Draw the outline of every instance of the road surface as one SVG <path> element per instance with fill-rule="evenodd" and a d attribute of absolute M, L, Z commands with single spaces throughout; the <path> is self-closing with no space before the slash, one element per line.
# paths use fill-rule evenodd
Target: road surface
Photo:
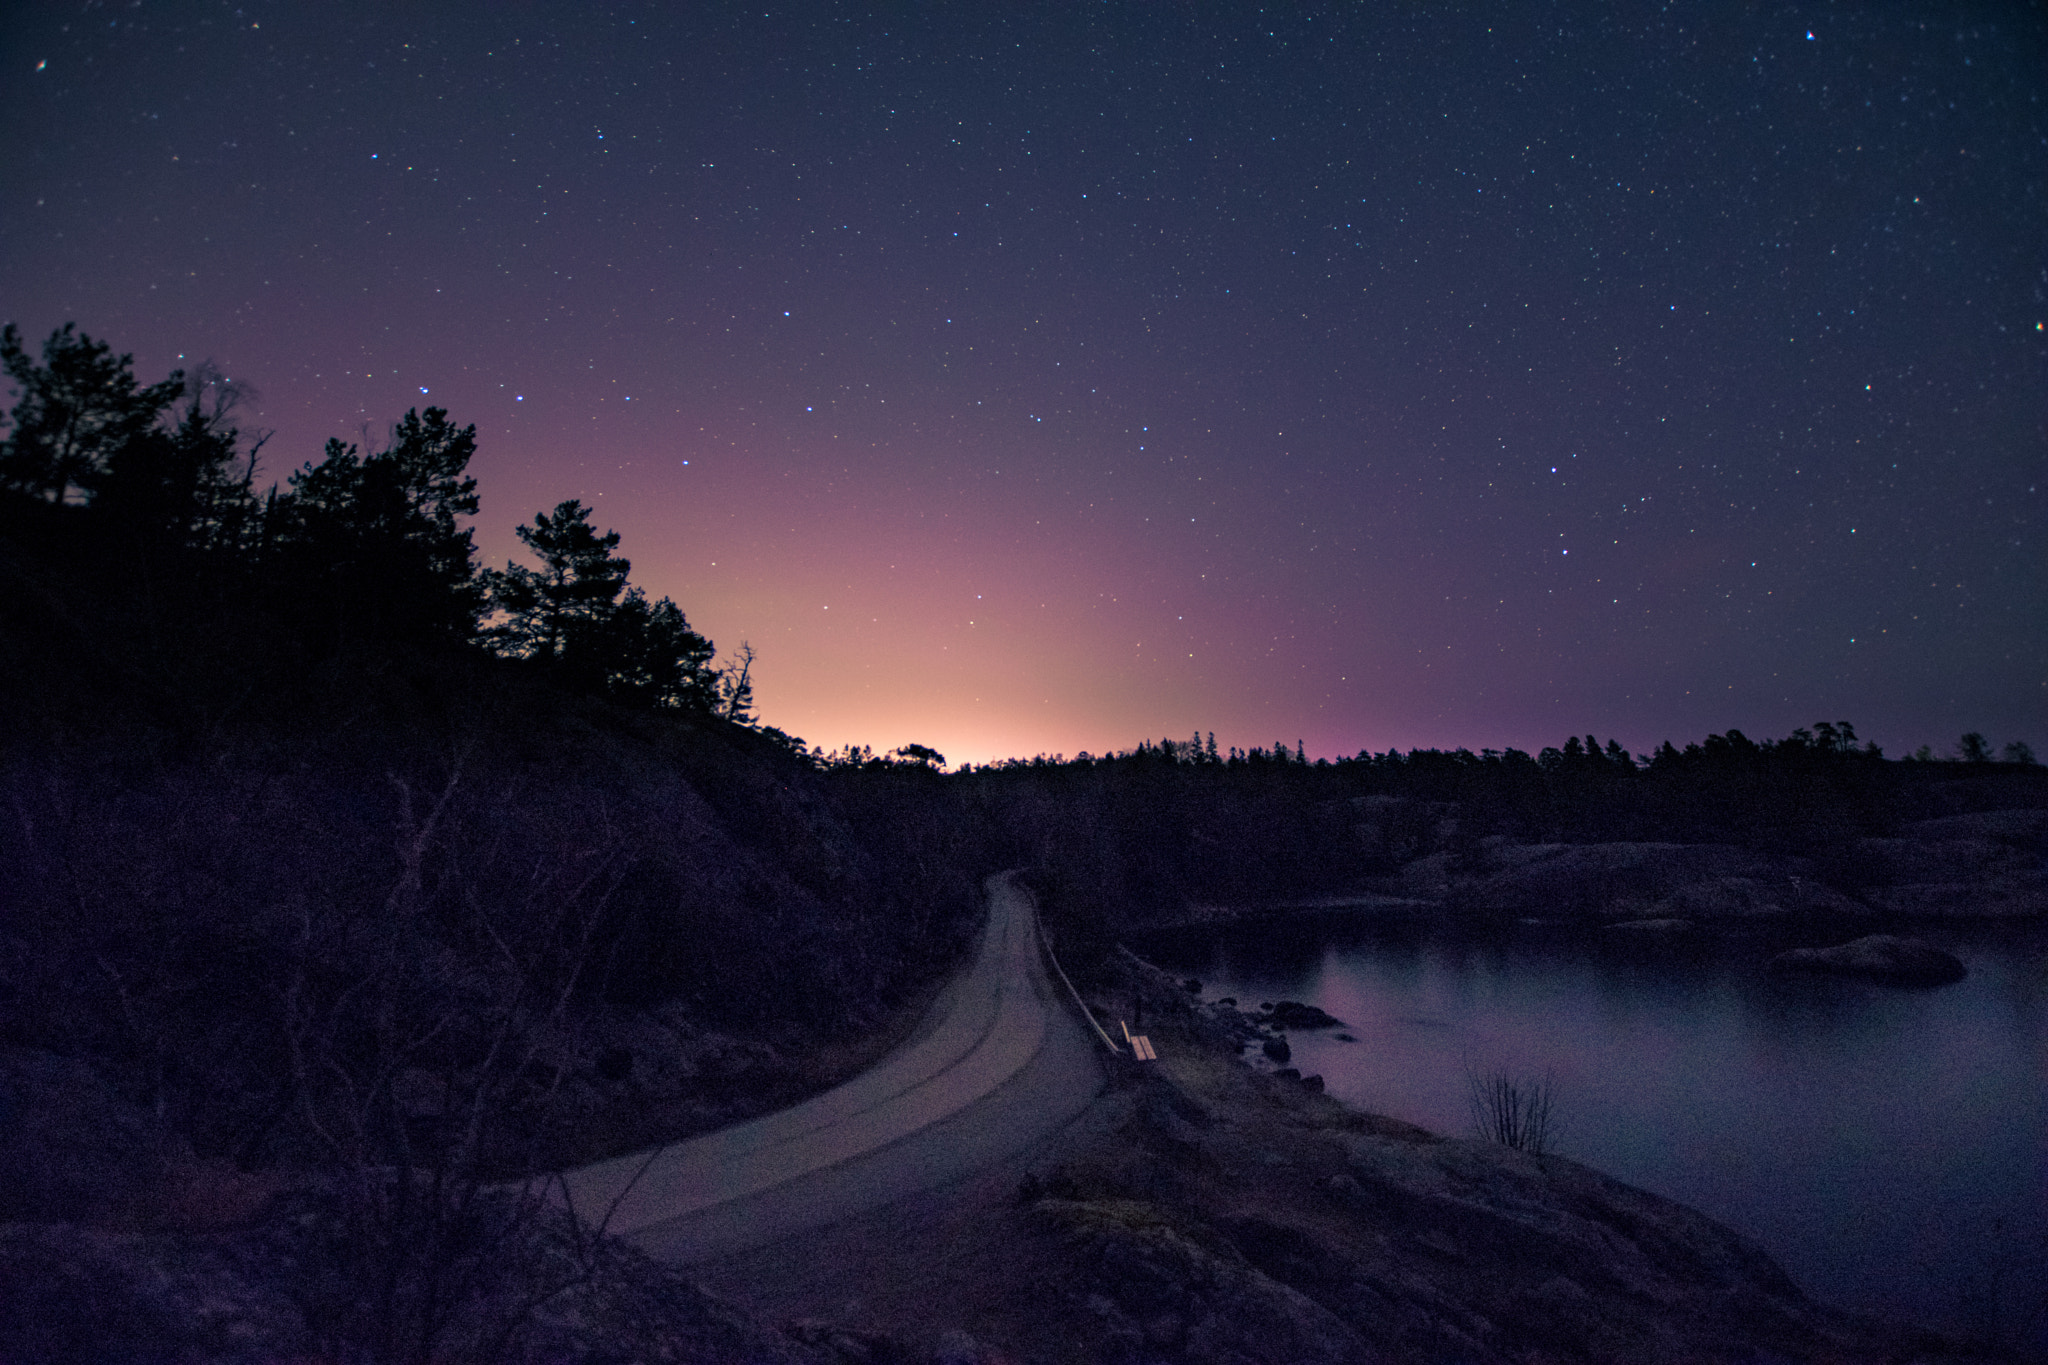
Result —
<path fill-rule="evenodd" d="M 1098 1047 L 1043 969 L 1029 897 L 1005 874 L 988 879 L 989 916 L 973 965 L 943 992 L 911 1039 L 854 1080 L 788 1109 L 650 1152 L 615 1158 L 565 1173 L 564 1185 L 578 1215 L 595 1223 L 611 1210 L 607 1228 L 667 1262 L 688 1263 L 737 1252 L 867 1211 L 908 1195 L 941 1186 L 1021 1151 L 1055 1132 L 1085 1109 L 1106 1081 Z"/>

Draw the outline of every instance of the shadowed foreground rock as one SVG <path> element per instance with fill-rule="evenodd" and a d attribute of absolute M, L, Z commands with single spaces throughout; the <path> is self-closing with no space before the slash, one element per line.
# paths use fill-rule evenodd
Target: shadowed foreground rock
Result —
<path fill-rule="evenodd" d="M 1857 976 L 1891 985 L 1932 986 L 1949 984 L 1964 978 L 1968 971 L 1960 960 L 1943 950 L 1921 941 L 1888 935 L 1872 935 L 1826 949 L 1792 949 L 1773 958 L 1770 966 L 1777 971 L 1802 971 Z"/>
<path fill-rule="evenodd" d="M 62 1223 L 0 1223 L 0 1361 L 25 1365 L 64 1362 L 127 1365 L 206 1361 L 229 1365 L 272 1365 L 283 1360 L 364 1359 L 324 1330 L 337 1286 L 323 1234 L 332 1220 L 316 1200 L 295 1199 L 249 1227 L 213 1234 L 143 1233 Z M 620 1241 L 608 1238 L 589 1247 L 578 1275 L 558 1294 L 534 1294 L 535 1272 L 548 1279 L 547 1261 L 564 1257 L 569 1229 L 554 1225 L 502 1246 L 503 1273 L 486 1278 L 457 1306 L 450 1332 L 433 1358 L 539 1365 L 570 1361 L 632 1361 L 668 1365 L 739 1361 L 769 1365 L 826 1365 L 846 1357 L 758 1323 Z"/>

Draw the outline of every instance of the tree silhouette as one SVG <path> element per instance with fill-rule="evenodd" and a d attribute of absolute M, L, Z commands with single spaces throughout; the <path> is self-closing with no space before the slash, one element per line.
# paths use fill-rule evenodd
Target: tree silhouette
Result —
<path fill-rule="evenodd" d="M 182 411 L 171 425 L 156 424 L 110 452 L 93 508 L 126 534 L 144 542 L 230 555 L 250 548 L 255 533 L 259 506 L 253 492 L 259 452 L 268 437 L 259 436 L 243 451 L 240 431 L 229 421 L 246 390 L 203 365 L 186 386 Z"/>
<path fill-rule="evenodd" d="M 134 379 L 132 360 L 66 324 L 32 357 L 13 325 L 0 329 L 0 366 L 15 383 L 15 403 L 0 428 L 0 499 L 10 506 L 9 524 L 35 528 L 39 555 L 72 554 L 71 578 L 88 578 L 115 654 L 141 641 L 158 654 L 197 657 L 217 642 L 243 666 L 281 645 L 271 662 L 304 663 L 306 648 L 331 661 L 370 646 L 478 645 L 541 665 L 566 685 L 633 705 L 717 713 L 777 738 L 753 719 L 749 648 L 724 673 L 713 666 L 714 649 L 673 602 L 630 587 L 616 532 L 596 533 L 582 504 L 568 500 L 517 532 L 539 563 L 477 573 L 469 520 L 478 511 L 474 426 L 457 427 L 440 408 L 407 411 L 380 450 L 334 440 L 264 497 L 254 488 L 263 436 L 247 441 L 232 419 L 243 390 L 207 365 L 146 387 Z"/>
<path fill-rule="evenodd" d="M 40 366 L 26 353 L 14 324 L 0 328 L 0 365 L 17 386 L 9 432 L 0 445 L 0 488 L 59 504 L 89 501 L 106 477 L 112 457 L 151 430 L 185 388 L 182 371 L 159 383 L 139 389 L 132 373 L 132 355 L 114 356 L 107 345 L 77 332 L 69 322 L 46 339 Z"/>
<path fill-rule="evenodd" d="M 429 636 L 465 640 L 474 635 L 484 598 L 474 569 L 471 531 L 456 522 L 477 512 L 476 480 L 465 473 L 475 449 L 475 427 L 454 428 L 443 409 L 429 407 L 424 414 L 410 410 L 394 429 L 390 447 L 366 456 L 338 440 L 329 440 L 322 463 L 306 465 L 289 477 L 290 491 L 274 500 L 268 519 L 270 544 L 295 589 L 304 593 L 317 623 L 345 638 L 354 633 L 403 638 Z"/>
<path fill-rule="evenodd" d="M 756 655 L 750 644 L 743 640 L 732 663 L 719 673 L 717 684 L 718 696 L 717 710 L 720 715 L 739 724 L 753 725 L 753 691 L 751 685 L 751 667 Z"/>
<path fill-rule="evenodd" d="M 581 657 L 600 652 L 598 637 L 626 583 L 631 562 L 614 554 L 620 539 L 616 530 L 599 535 L 589 525 L 590 510 L 573 498 L 558 504 L 553 513 L 539 513 L 531 526 L 518 527 L 516 534 L 540 562 L 539 570 L 508 562 L 504 571 L 485 572 L 492 604 L 508 618 L 488 633 L 503 653 L 556 665 L 561 671 L 574 673 Z"/>
<path fill-rule="evenodd" d="M 691 629 L 681 610 L 667 597 L 651 604 L 642 590 L 626 586 L 631 562 L 615 553 L 620 539 L 616 530 L 598 534 L 589 524 L 590 509 L 570 499 L 516 532 L 540 563 L 537 569 L 513 563 L 484 575 L 492 604 L 505 618 L 484 635 L 499 652 L 546 666 L 565 684 L 640 706 L 714 710 L 721 707 L 719 677 L 709 664 L 715 652 L 712 643 Z"/>
<path fill-rule="evenodd" d="M 641 588 L 629 588 L 603 631 L 608 667 L 605 679 L 606 690 L 621 701 L 647 707 L 713 711 L 718 705 L 718 676 L 710 665 L 716 650 L 711 642 L 691 629 L 682 611 L 667 597 L 650 604 Z"/>

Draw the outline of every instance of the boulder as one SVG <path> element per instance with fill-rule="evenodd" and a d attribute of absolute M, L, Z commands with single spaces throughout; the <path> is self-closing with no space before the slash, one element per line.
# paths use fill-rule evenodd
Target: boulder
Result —
<path fill-rule="evenodd" d="M 1275 1027 L 1295 1030 L 1343 1027 L 1343 1021 L 1329 1015 L 1317 1007 L 1299 1002 L 1283 1000 L 1274 1004 L 1266 1021 Z"/>
<path fill-rule="evenodd" d="M 1945 951 L 1921 941 L 1888 935 L 1873 935 L 1826 949 L 1794 949 L 1772 958 L 1770 966 L 1776 971 L 1807 971 L 1858 976 L 1888 984 L 1933 986 L 1952 983 L 1968 975 L 1964 963 Z"/>

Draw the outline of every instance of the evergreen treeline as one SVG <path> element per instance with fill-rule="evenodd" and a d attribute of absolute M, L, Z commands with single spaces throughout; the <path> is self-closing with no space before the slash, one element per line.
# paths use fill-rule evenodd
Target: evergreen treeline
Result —
<path fill-rule="evenodd" d="M 713 666 L 714 649 L 673 602 L 631 587 L 617 532 L 599 533 L 578 501 L 566 501 L 517 530 L 535 563 L 479 568 L 467 520 L 477 512 L 474 426 L 456 426 L 440 407 L 406 412 L 380 449 L 329 440 L 321 459 L 291 471 L 281 486 L 259 487 L 263 441 L 236 426 L 237 386 L 207 368 L 139 385 L 130 358 L 67 326 L 50 335 L 35 358 L 10 324 L 0 335 L 0 361 L 17 392 L 0 452 L 0 524 L 28 563 L 17 565 L 43 589 L 42 616 L 67 616 L 60 603 L 81 589 L 94 599 L 93 616 L 120 624 L 86 646 L 102 663 L 179 674 L 208 663 L 240 675 L 282 674 L 399 650 L 483 649 L 518 662 L 564 688 L 637 708 L 678 710 L 750 722 L 750 687 Z"/>
<path fill-rule="evenodd" d="M 407 413 L 373 450 L 336 441 L 276 486 L 258 487 L 265 441 L 236 426 L 236 386 L 206 369 L 140 385 L 129 360 L 67 325 L 31 356 L 13 327 L 0 332 L 0 361 L 17 390 L 0 451 L 0 687 L 14 702 L 0 728 L 27 843 L 16 866 L 46 869 L 51 905 L 80 903 L 81 870 L 46 857 L 53 829 L 93 829 L 120 843 L 125 807 L 228 803 L 290 788 L 317 830 L 354 830 L 360 847 L 242 819 L 280 851 L 271 881 L 291 882 L 294 857 L 334 888 L 405 875 L 372 834 L 416 819 L 398 793 L 440 790 L 468 763 L 435 838 L 465 878 L 495 855 L 461 840 L 520 826 L 519 801 L 602 801 L 605 780 L 627 794 L 600 823 L 664 854 L 636 854 L 599 934 L 620 962 L 599 994 L 640 1003 L 690 991 L 714 1010 L 744 1010 L 730 972 L 678 947 L 676 933 L 775 975 L 755 933 L 795 893 L 821 918 L 785 926 L 790 952 L 835 981 L 818 1017 L 841 1017 L 858 979 L 889 996 L 960 946 L 960 919 L 931 920 L 930 896 L 965 915 L 975 876 L 998 865 L 1038 866 L 1104 926 L 1146 907 L 1351 892 L 1443 849 L 1476 864 L 1482 842 L 1716 841 L 1828 860 L 1857 840 L 1948 809 L 1929 793 L 1958 774 L 2039 775 L 2025 744 L 2008 745 L 2001 764 L 1982 735 L 1964 735 L 1955 763 L 1891 762 L 1839 720 L 1759 743 L 1734 730 L 1639 756 L 1590 734 L 1538 752 L 1413 750 L 1309 762 L 1301 744 L 1219 751 L 1213 733 L 1097 758 L 1019 760 L 945 776 L 943 755 L 923 745 L 820 753 L 752 719 L 751 649 L 723 669 L 676 605 L 633 588 L 617 537 L 568 500 L 517 531 L 530 561 L 481 569 L 472 546 L 474 432 L 435 408 Z M 194 865 L 241 866 L 243 843 L 225 815 L 187 861 L 158 850 L 129 901 L 175 903 Z M 860 898 L 894 915 L 885 933 L 869 923 L 854 973 L 822 967 L 846 926 L 821 927 Z M 699 800 L 724 833 L 714 873 L 690 866 L 686 846 Z M 89 762 L 127 775 L 85 781 L 82 751 L 51 748 L 51 733 L 106 734 Z M 476 783 L 528 790 L 495 816 Z M 635 715 L 657 727 L 622 739 Z"/>

